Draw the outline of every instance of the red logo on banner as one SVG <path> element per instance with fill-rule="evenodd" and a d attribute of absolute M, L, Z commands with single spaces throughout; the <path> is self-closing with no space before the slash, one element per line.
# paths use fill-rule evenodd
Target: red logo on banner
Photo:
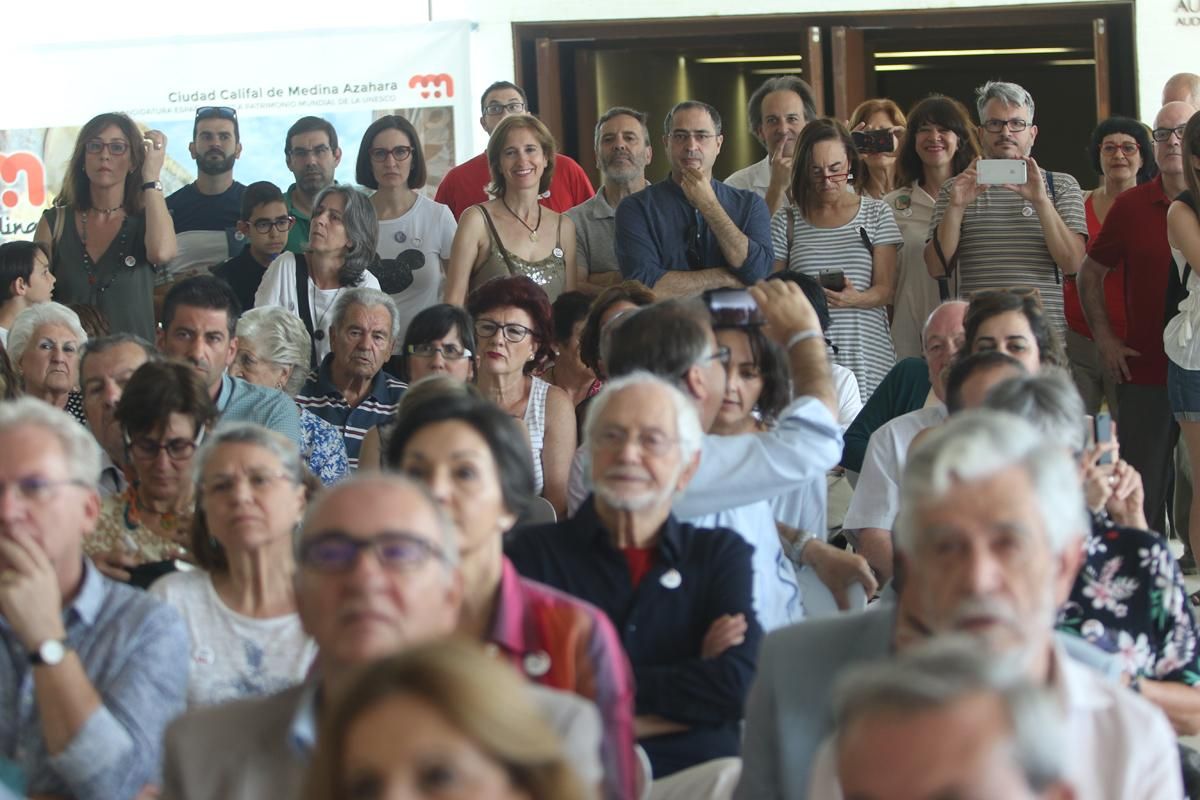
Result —
<path fill-rule="evenodd" d="M 421 97 L 427 99 L 431 96 L 438 98 L 442 97 L 443 93 L 438 86 L 445 86 L 445 97 L 454 97 L 454 86 L 453 79 L 449 74 L 441 73 L 439 74 L 415 75 L 411 77 L 408 83 L 409 88 L 415 88 L 419 85 L 425 87 L 421 92 Z"/>
<path fill-rule="evenodd" d="M 46 201 L 46 185 L 44 164 L 38 156 L 29 152 L 18 152 L 10 154 L 0 153 L 0 184 L 15 185 L 21 173 L 24 172 L 26 177 L 26 189 L 29 203 L 40 208 Z M 7 208 L 15 208 L 22 199 L 17 191 L 10 189 L 0 194 L 0 203 Z"/>

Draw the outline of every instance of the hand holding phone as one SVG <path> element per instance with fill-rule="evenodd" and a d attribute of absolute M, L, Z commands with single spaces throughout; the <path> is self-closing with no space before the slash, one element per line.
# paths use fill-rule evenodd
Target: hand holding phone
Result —
<path fill-rule="evenodd" d="M 826 290 L 838 292 L 843 291 L 845 287 L 845 277 L 844 270 L 840 269 L 822 269 L 819 273 L 818 279 L 821 286 Z"/>
<path fill-rule="evenodd" d="M 982 185 L 1004 185 L 1009 184 L 1016 185 L 1025 184 L 1028 179 L 1027 165 L 1025 161 L 1020 159 L 979 159 L 975 164 L 977 184 Z"/>

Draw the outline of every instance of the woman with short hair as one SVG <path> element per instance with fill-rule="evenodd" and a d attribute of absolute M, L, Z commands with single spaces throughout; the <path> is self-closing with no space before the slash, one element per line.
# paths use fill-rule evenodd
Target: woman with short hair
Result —
<path fill-rule="evenodd" d="M 329 332 L 331 312 L 338 297 L 351 287 L 380 288 L 379 281 L 369 269 L 376 266 L 378 259 L 375 250 L 378 239 L 378 223 L 375 210 L 366 196 L 352 187 L 335 184 L 320 192 L 315 199 L 308 243 L 303 253 L 282 252 L 269 266 L 255 295 L 255 307 L 279 306 L 298 317 L 313 338 L 311 365 L 316 368 L 330 351 Z"/>
<path fill-rule="evenodd" d="M 294 399 L 307 380 L 311 347 L 310 338 L 299 318 L 278 307 L 263 307 L 249 310 L 239 318 L 236 328 L 238 347 L 234 362 L 228 370 L 229 374 L 255 384 L 279 390 Z M 304 408 L 300 408 L 302 456 L 308 467 L 323 484 L 329 485 L 345 477 L 349 470 L 344 438 L 336 427 Z"/>
<path fill-rule="evenodd" d="M 52 301 L 27 308 L 16 317 L 8 336 L 8 353 L 24 394 L 39 399 L 71 414 L 77 421 L 86 426 L 82 398 L 79 388 L 79 359 L 81 351 L 88 338 L 76 314 L 64 305 Z"/>

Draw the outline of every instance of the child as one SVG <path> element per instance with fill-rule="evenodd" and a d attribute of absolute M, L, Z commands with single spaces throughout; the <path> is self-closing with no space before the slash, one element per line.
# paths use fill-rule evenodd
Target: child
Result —
<path fill-rule="evenodd" d="M 247 185 L 242 202 L 241 220 L 237 224 L 237 231 L 246 238 L 247 244 L 240 254 L 222 264 L 212 268 L 212 273 L 231 285 L 243 310 L 253 307 L 255 295 L 268 266 L 286 246 L 288 233 L 295 223 L 295 218 L 290 216 L 282 191 L 271 182 L 262 181 Z"/>
<path fill-rule="evenodd" d="M 28 241 L 13 241 L 0 245 L 0 344 L 7 346 L 8 330 L 17 316 L 28 307 L 51 300 L 56 279 L 50 269 L 46 247 L 40 243 Z"/>

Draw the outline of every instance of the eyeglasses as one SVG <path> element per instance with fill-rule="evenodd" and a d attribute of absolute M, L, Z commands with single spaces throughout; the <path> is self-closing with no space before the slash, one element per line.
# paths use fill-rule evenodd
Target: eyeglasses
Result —
<path fill-rule="evenodd" d="M 237 113 L 235 109 L 231 107 L 219 106 L 204 106 L 196 109 L 196 120 L 211 118 L 217 118 L 231 120 L 237 120 Z"/>
<path fill-rule="evenodd" d="M 300 562 L 318 572 L 329 574 L 338 574 L 347 572 L 354 568 L 362 551 L 371 550 L 380 564 L 389 571 L 400 572 L 415 571 L 431 559 L 445 560 L 445 554 L 437 547 L 425 539 L 414 534 L 400 531 L 386 531 L 366 539 L 353 537 L 341 531 L 329 531 L 314 535 L 301 545 Z"/>
<path fill-rule="evenodd" d="M 1102 153 L 1107 156 L 1112 156 L 1119 152 L 1128 157 L 1130 157 L 1138 153 L 1140 149 L 1137 144 L 1127 142 L 1119 145 L 1111 143 L 1105 144 L 1100 148 Z"/>
<path fill-rule="evenodd" d="M 710 361 L 716 361 L 722 365 L 727 367 L 731 360 L 731 349 L 725 345 L 717 348 L 714 352 L 707 356 L 700 359 L 700 363 L 706 363 Z"/>
<path fill-rule="evenodd" d="M 33 476 L 8 481 L 0 481 L 0 499 L 4 496 L 7 489 L 11 487 L 22 500 L 30 502 L 37 502 L 47 499 L 55 489 L 65 486 L 77 486 L 83 488 L 90 488 L 86 482 L 78 479 L 49 479 Z"/>
<path fill-rule="evenodd" d="M 1169 140 L 1172 134 L 1178 137 L 1181 142 L 1183 141 L 1186 125 L 1181 125 L 1174 128 L 1157 128 L 1152 131 L 1152 137 L 1155 142 L 1165 142 Z"/>
<path fill-rule="evenodd" d="M 85 144 L 85 151 L 90 154 L 97 155 L 101 153 L 106 149 L 113 156 L 120 156 L 126 153 L 129 149 L 129 143 L 123 139 L 106 142 L 100 139 L 90 139 Z"/>
<path fill-rule="evenodd" d="M 1012 132 L 1021 132 L 1026 130 L 1029 126 L 1028 120 L 1021 118 L 1011 118 L 1007 119 L 988 119 L 983 122 L 982 127 L 987 131 L 994 134 L 1004 132 L 1006 128 Z"/>
<path fill-rule="evenodd" d="M 426 358 L 432 358 L 439 352 L 446 361 L 456 361 L 471 357 L 473 353 L 469 350 L 452 344 L 438 346 L 430 343 L 409 345 L 406 352 L 410 355 Z"/>
<path fill-rule="evenodd" d="M 312 156 L 320 159 L 330 154 L 332 150 L 329 146 L 322 144 L 312 148 L 294 147 L 287 150 L 288 155 L 297 159 L 302 160 L 306 159 Z"/>
<path fill-rule="evenodd" d="M 502 329 L 504 338 L 511 343 L 518 343 L 522 341 L 533 332 L 531 328 L 515 323 L 503 324 L 487 319 L 478 319 L 474 325 L 475 333 L 479 338 L 489 339 L 493 337 Z"/>
<path fill-rule="evenodd" d="M 262 234 L 266 234 L 273 228 L 280 232 L 287 232 L 296 224 L 296 217 L 289 215 L 272 219 L 268 218 L 263 218 L 255 219 L 250 223 L 256 232 Z"/>
<path fill-rule="evenodd" d="M 811 175 L 814 182 L 820 184 L 827 180 L 835 184 L 847 181 L 851 174 L 850 172 L 846 172 L 828 173 L 822 170 L 812 170 Z"/>
<path fill-rule="evenodd" d="M 205 494 L 213 497 L 222 498 L 232 495 L 243 481 L 248 485 L 252 492 L 257 493 L 265 490 L 275 483 L 282 480 L 295 483 L 293 476 L 282 472 L 249 471 L 244 475 L 223 475 L 215 478 L 202 487 Z"/>
<path fill-rule="evenodd" d="M 715 138 L 719 135 L 718 134 L 705 131 L 685 131 L 679 130 L 670 132 L 669 137 L 674 144 L 682 144 L 687 143 L 694 139 L 702 145 Z"/>
<path fill-rule="evenodd" d="M 148 461 L 156 459 L 161 451 L 166 451 L 169 458 L 174 461 L 181 461 L 190 458 L 203 440 L 205 431 L 202 427 L 193 439 L 175 438 L 164 443 L 160 443 L 148 438 L 140 437 L 135 441 L 126 432 L 125 437 L 125 444 L 133 454 Z"/>
<path fill-rule="evenodd" d="M 398 163 L 409 159 L 413 152 L 414 148 L 410 146 L 397 146 L 392 148 L 373 148 L 368 151 L 369 156 L 371 160 L 377 163 L 384 163 L 390 154 Z"/>
<path fill-rule="evenodd" d="M 489 116 L 498 116 L 505 113 L 518 114 L 525 112 L 527 107 L 527 103 L 520 101 L 514 101 L 506 104 L 496 103 L 491 103 L 484 107 L 485 114 Z"/>
<path fill-rule="evenodd" d="M 667 454 L 671 447 L 677 443 L 678 439 L 672 438 L 662 431 L 658 430 L 645 430 L 634 432 L 618 427 L 607 427 L 600 430 L 595 434 L 593 443 L 595 447 L 611 452 L 621 452 L 631 440 L 635 442 L 641 451 L 652 456 L 660 457 Z"/>

